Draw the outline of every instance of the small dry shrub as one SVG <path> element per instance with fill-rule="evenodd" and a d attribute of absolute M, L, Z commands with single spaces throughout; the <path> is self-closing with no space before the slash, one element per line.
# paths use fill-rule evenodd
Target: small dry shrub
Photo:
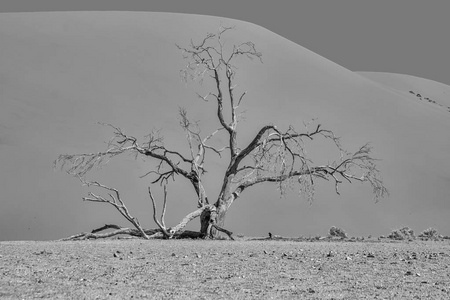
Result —
<path fill-rule="evenodd" d="M 347 233 L 341 228 L 334 226 L 332 226 L 329 231 L 329 235 L 332 237 L 341 237 L 339 238 L 343 239 L 347 238 Z"/>
<path fill-rule="evenodd" d="M 420 232 L 419 236 L 421 239 L 426 239 L 437 240 L 441 238 L 441 237 L 436 229 L 431 227 L 425 230 L 421 233 Z"/>
<path fill-rule="evenodd" d="M 403 227 L 403 228 L 393 230 L 389 235 L 388 238 L 396 240 L 410 240 L 415 238 L 414 233 L 414 232 L 411 228 L 407 227 Z"/>

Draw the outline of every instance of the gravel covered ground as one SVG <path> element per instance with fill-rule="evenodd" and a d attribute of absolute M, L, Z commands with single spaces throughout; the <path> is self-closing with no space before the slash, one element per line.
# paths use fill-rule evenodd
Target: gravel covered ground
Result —
<path fill-rule="evenodd" d="M 273 298 L 306 299 L 450 299 L 450 244 L 448 240 L 437 242 L 414 241 L 410 242 L 354 242 L 326 241 L 308 242 L 242 239 L 238 241 L 218 240 L 157 240 L 124 239 L 118 240 L 26 242 L 0 242 L 0 299 L 11 299 L 58 298 L 63 299 L 132 299 L 143 298 L 166 299 L 268 299 Z"/>

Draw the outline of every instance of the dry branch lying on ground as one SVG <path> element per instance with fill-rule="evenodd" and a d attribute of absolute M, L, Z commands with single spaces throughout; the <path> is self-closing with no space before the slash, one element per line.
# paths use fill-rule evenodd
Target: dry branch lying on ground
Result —
<path fill-rule="evenodd" d="M 128 235 L 134 237 L 142 237 L 141 233 L 137 229 L 129 228 L 123 228 L 117 225 L 113 224 L 107 224 L 99 228 L 95 229 L 90 232 L 85 232 L 79 233 L 59 240 L 62 241 L 79 240 L 96 239 L 114 237 L 112 236 Z M 171 238 L 178 239 L 194 239 L 205 238 L 204 234 L 197 231 L 184 230 L 173 234 Z M 149 239 L 154 238 L 164 238 L 164 236 L 160 229 L 143 229 Z M 222 232 L 226 233 L 231 240 L 235 240 L 232 235 L 233 233 L 220 227 L 216 225 L 212 225 L 213 228 Z M 116 230 L 104 233 L 98 233 L 109 229 L 116 229 Z"/>

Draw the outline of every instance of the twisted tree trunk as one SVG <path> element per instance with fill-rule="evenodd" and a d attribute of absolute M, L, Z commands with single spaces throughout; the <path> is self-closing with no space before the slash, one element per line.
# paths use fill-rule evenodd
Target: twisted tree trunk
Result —
<path fill-rule="evenodd" d="M 201 228 L 200 233 L 203 238 L 216 238 L 219 236 L 219 232 L 222 232 L 228 235 L 229 238 L 233 240 L 232 232 L 227 230 L 224 228 L 226 211 L 226 206 L 219 206 L 219 208 L 213 205 L 211 209 L 205 209 L 202 214 L 200 218 Z"/>

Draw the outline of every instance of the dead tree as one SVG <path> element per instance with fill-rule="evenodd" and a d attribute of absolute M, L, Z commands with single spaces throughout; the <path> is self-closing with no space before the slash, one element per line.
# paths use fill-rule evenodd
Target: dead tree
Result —
<path fill-rule="evenodd" d="M 181 151 L 168 149 L 158 131 L 150 133 L 147 140 L 142 144 L 134 137 L 125 133 L 121 129 L 110 124 L 104 124 L 114 129 L 114 136 L 105 152 L 69 155 L 60 155 L 54 165 L 79 178 L 86 185 L 99 187 L 112 193 L 108 199 L 91 193 L 83 200 L 110 203 L 136 228 L 132 229 L 116 227 L 117 234 L 126 234 L 140 236 L 145 238 L 159 236 L 167 238 L 181 236 L 186 223 L 200 216 L 200 232 L 187 234 L 191 236 L 205 237 L 214 236 L 218 229 L 232 237 L 231 233 L 224 228 L 226 215 L 230 207 L 243 192 L 258 184 L 273 183 L 277 184 L 282 194 L 290 186 L 296 186 L 309 201 L 313 199 L 316 179 L 333 182 L 336 191 L 339 195 L 339 187 L 344 181 L 350 183 L 357 181 L 371 184 L 376 201 L 388 194 L 376 167 L 376 161 L 371 155 L 371 148 L 367 143 L 352 153 L 344 150 L 334 133 L 318 124 L 300 131 L 291 126 L 283 130 L 272 124 L 268 124 L 255 131 L 255 135 L 247 144 L 239 145 L 237 138 L 241 111 L 240 107 L 247 93 L 243 91 L 238 92 L 235 81 L 237 70 L 235 63 L 238 58 L 248 58 L 262 61 L 262 56 L 251 41 L 227 47 L 224 42 L 224 35 L 233 28 L 221 27 L 216 34 L 209 33 L 198 43 L 191 42 L 187 47 L 178 46 L 187 62 L 186 68 L 181 72 L 184 80 L 209 81 L 213 89 L 205 95 L 198 95 L 204 105 L 213 105 L 218 123 L 218 128 L 205 135 L 201 132 L 199 123 L 190 121 L 186 109 L 180 109 L 180 124 L 185 132 L 189 155 L 184 155 Z M 164 200 L 162 214 L 159 221 L 156 216 L 156 202 L 149 187 L 149 195 L 153 205 L 153 218 L 159 229 L 146 230 L 141 227 L 137 219 L 133 218 L 126 208 L 117 190 L 95 182 L 85 181 L 86 174 L 94 168 L 106 164 L 111 158 L 125 153 L 129 153 L 156 161 L 158 166 L 145 175 L 153 177 L 151 183 L 164 185 Z M 164 220 L 167 197 L 166 187 L 170 179 L 188 179 L 195 192 L 197 209 L 189 214 L 176 226 L 166 227 Z M 211 203 L 202 179 L 206 171 L 204 164 L 207 152 L 224 160 L 226 151 L 228 160 L 220 192 Z M 323 139 L 336 149 L 337 159 L 329 164 L 317 165 L 307 157 L 305 148 L 308 143 L 318 138 Z M 212 142 L 219 135 L 225 135 L 228 142 L 217 148 L 217 142 Z M 95 232 L 75 236 L 75 238 L 95 238 L 103 236 Z"/>

